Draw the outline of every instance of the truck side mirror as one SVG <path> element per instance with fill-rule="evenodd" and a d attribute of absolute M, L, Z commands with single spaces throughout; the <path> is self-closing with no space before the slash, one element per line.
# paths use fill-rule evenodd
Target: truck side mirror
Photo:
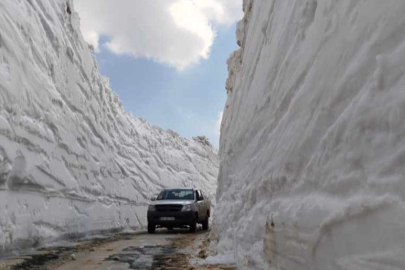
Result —
<path fill-rule="evenodd" d="M 203 201 L 205 199 L 201 196 L 200 195 L 197 199 L 197 201 Z"/>
<path fill-rule="evenodd" d="M 156 201 L 156 197 L 152 197 L 151 200 L 152 201 Z"/>

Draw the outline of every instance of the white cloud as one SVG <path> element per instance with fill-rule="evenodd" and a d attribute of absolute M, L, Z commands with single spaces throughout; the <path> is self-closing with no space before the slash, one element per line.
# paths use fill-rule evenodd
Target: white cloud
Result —
<path fill-rule="evenodd" d="M 75 7 L 81 18 L 81 26 L 84 37 L 89 44 L 93 45 L 95 49 L 99 50 L 99 36 L 106 35 L 111 40 L 106 45 L 108 49 L 117 54 L 129 54 L 135 57 L 146 57 L 167 65 L 175 67 L 180 70 L 209 57 L 210 50 L 215 38 L 215 27 L 222 25 L 229 25 L 241 17 L 242 0 L 75 0 Z"/>
<path fill-rule="evenodd" d="M 181 107 L 177 107 L 177 110 L 178 114 L 179 114 L 183 117 L 189 120 L 194 119 L 192 118 L 196 118 L 196 115 L 191 111 L 186 111 Z"/>

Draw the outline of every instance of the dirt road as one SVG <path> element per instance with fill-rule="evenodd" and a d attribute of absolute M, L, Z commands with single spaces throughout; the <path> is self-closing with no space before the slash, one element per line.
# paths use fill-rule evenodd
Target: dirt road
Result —
<path fill-rule="evenodd" d="M 207 232 L 199 231 L 195 234 L 191 234 L 186 230 L 179 230 L 169 231 L 162 229 L 151 235 L 146 233 L 123 234 L 119 234 L 103 239 L 97 239 L 90 241 L 78 243 L 77 245 L 69 247 L 60 247 L 40 250 L 27 256 L 0 261 L 0 270 L 48 270 L 52 269 L 61 270 L 88 270 L 92 269 L 109 270 L 134 269 L 144 270 L 155 269 L 194 269 L 198 270 L 211 269 L 219 269 L 230 270 L 235 268 L 231 266 L 219 265 L 200 265 L 195 262 L 207 256 L 206 251 L 208 244 Z"/>

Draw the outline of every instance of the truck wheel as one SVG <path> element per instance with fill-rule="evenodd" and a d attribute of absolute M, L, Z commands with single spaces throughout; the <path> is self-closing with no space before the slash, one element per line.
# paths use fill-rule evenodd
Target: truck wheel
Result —
<path fill-rule="evenodd" d="M 207 216 L 205 220 L 202 222 L 202 226 L 203 230 L 208 230 L 209 228 L 209 217 Z"/>
<path fill-rule="evenodd" d="M 151 224 L 148 223 L 148 233 L 151 234 L 155 233 L 156 228 L 155 225 Z"/>
<path fill-rule="evenodd" d="M 193 220 L 193 221 L 190 225 L 190 231 L 191 233 L 195 233 L 197 229 L 197 219 Z"/>

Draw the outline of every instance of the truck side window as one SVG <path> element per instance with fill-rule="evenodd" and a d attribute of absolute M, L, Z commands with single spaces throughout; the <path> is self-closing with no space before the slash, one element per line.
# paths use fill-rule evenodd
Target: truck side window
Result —
<path fill-rule="evenodd" d="M 202 197 L 201 191 L 197 190 L 196 193 L 197 191 L 197 201 L 201 201 L 204 200 L 203 195 Z"/>

